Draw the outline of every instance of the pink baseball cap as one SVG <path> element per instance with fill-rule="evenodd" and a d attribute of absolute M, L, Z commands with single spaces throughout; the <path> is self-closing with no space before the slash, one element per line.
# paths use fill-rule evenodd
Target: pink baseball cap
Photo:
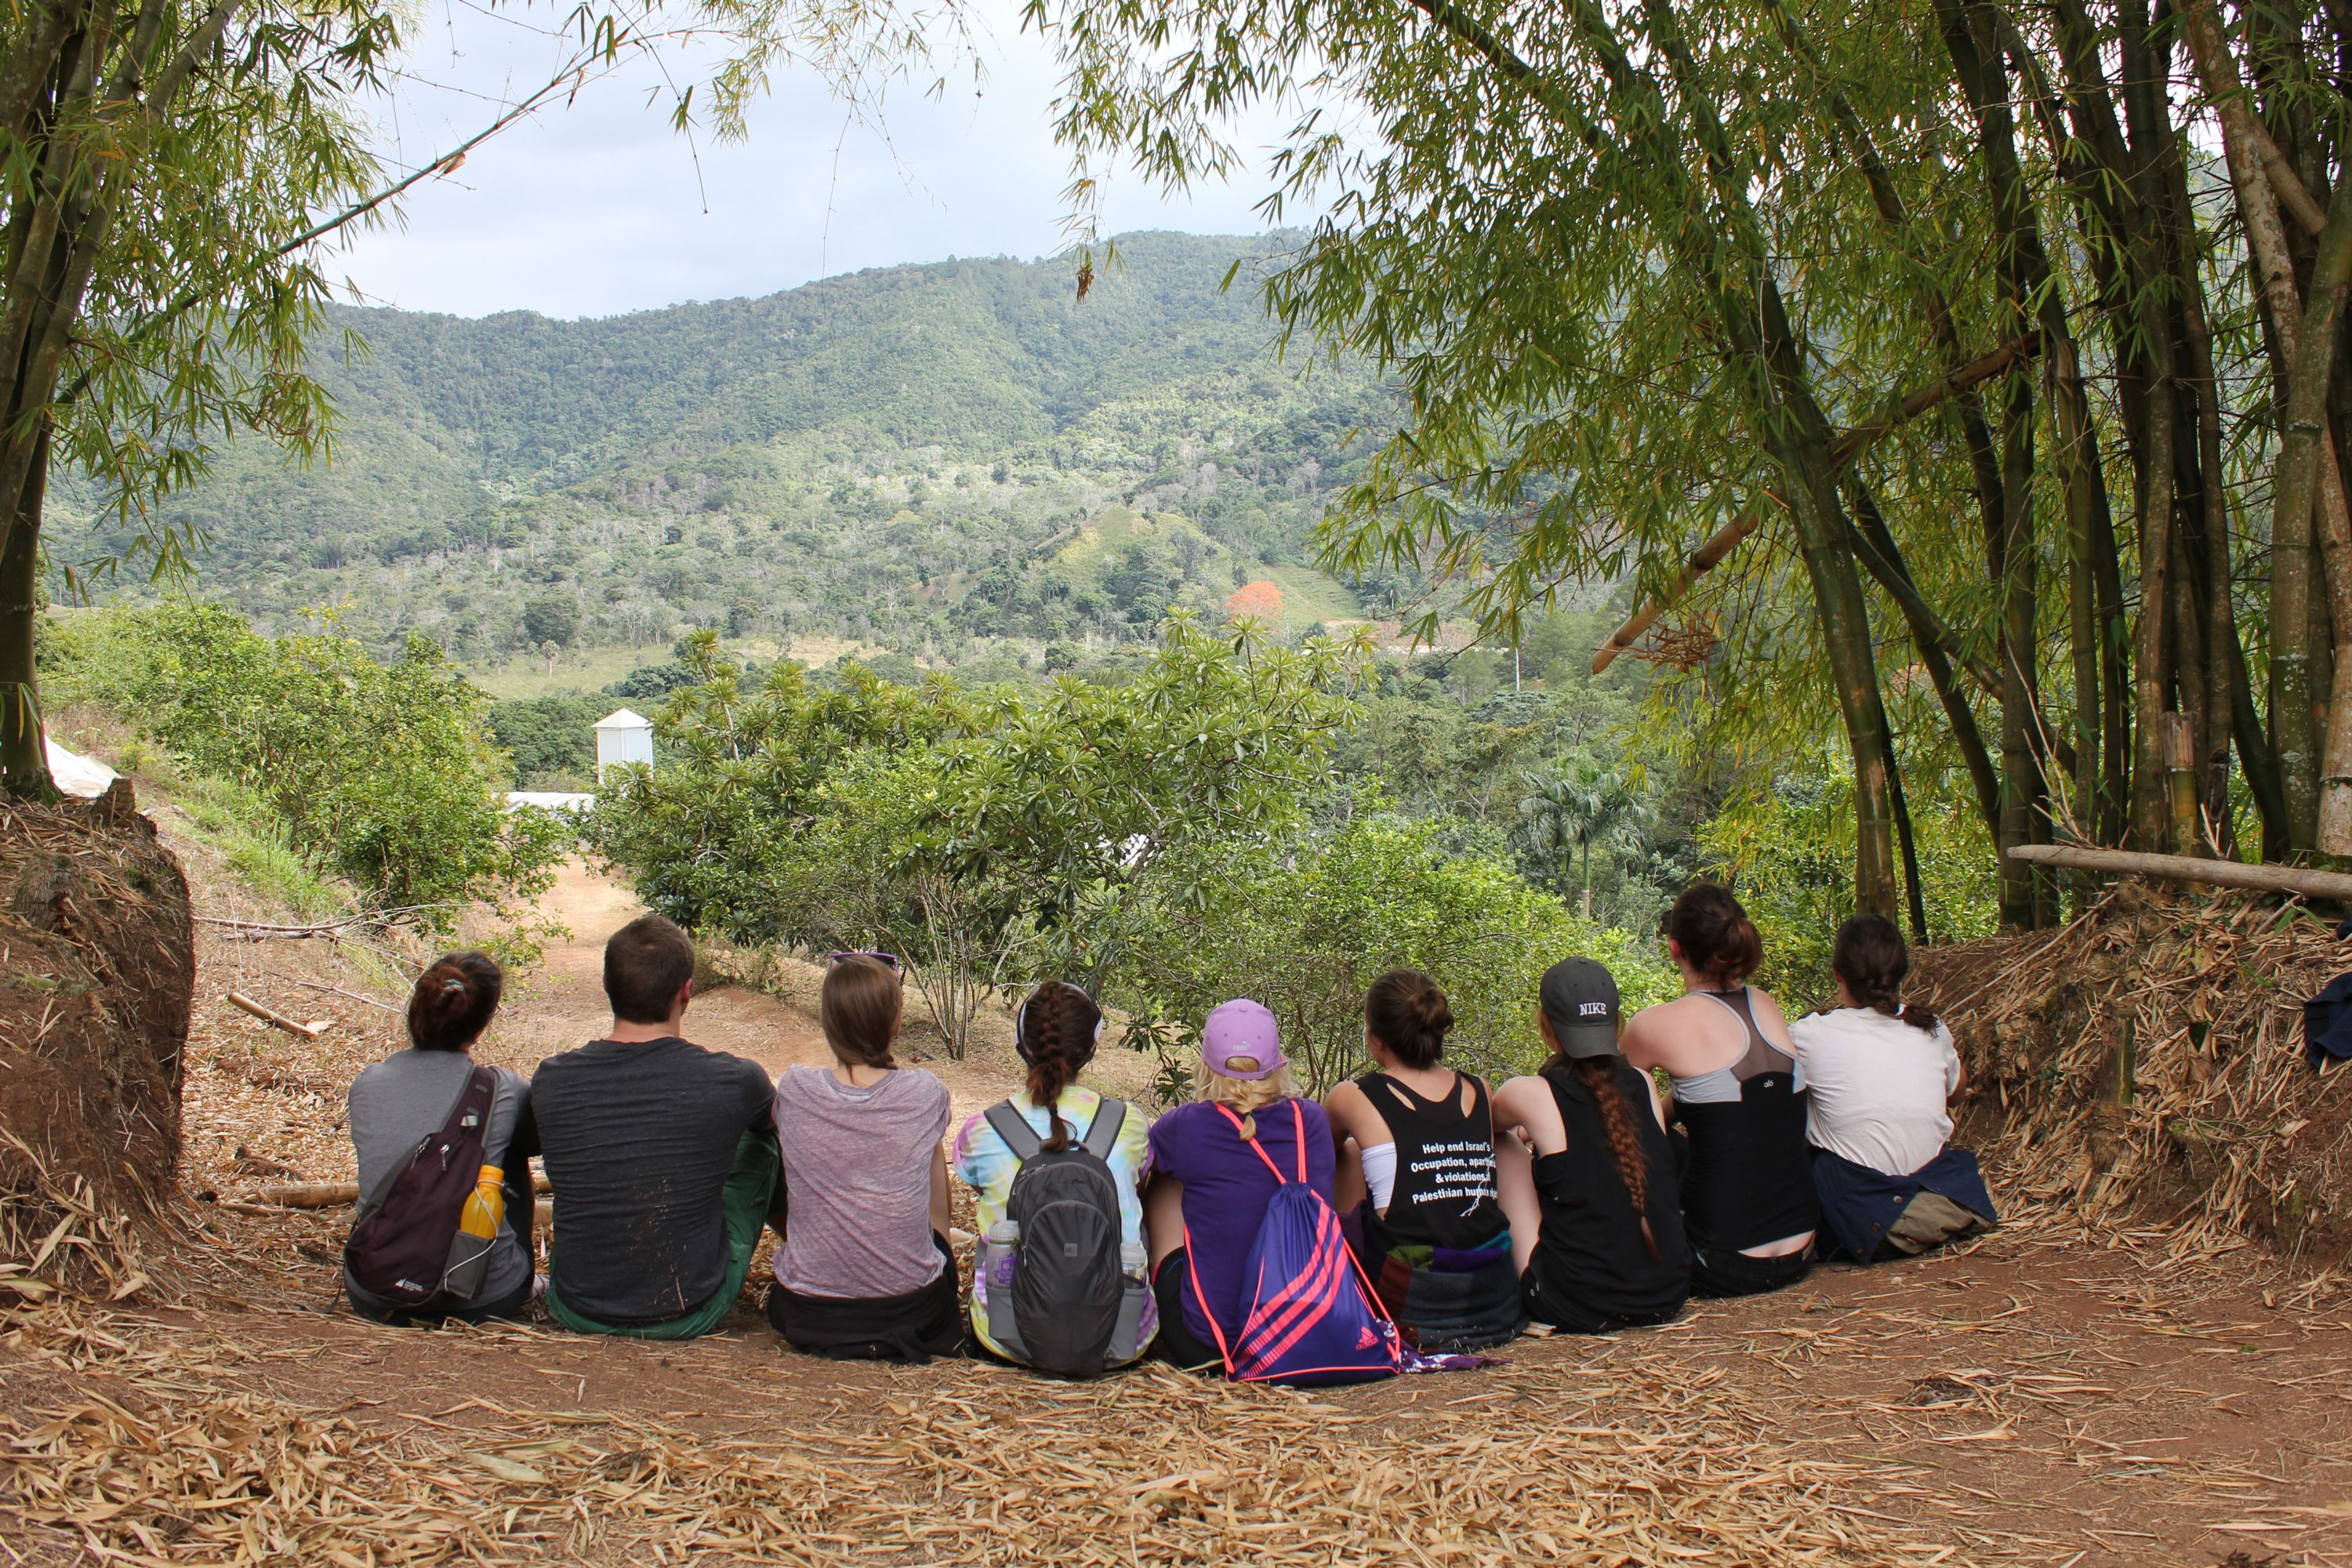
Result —
<path fill-rule="evenodd" d="M 1201 1037 L 1201 1056 L 1211 1072 L 1228 1078 L 1251 1080 L 1262 1079 L 1280 1070 L 1286 1063 L 1280 1047 L 1278 1025 L 1275 1016 L 1261 1004 L 1245 998 L 1225 1001 L 1208 1015 Z M 1257 1065 L 1246 1070 L 1232 1065 L 1235 1058 L 1250 1059 Z"/>

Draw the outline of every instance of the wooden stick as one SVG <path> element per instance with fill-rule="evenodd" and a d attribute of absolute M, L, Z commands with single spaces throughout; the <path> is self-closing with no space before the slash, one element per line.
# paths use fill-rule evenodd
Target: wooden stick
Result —
<path fill-rule="evenodd" d="M 254 1016 L 278 1028 L 304 1038 L 314 1039 L 324 1033 L 329 1025 L 323 1024 L 314 1025 L 295 1020 L 233 989 L 226 996 L 229 1003 Z"/>
<path fill-rule="evenodd" d="M 2263 891 L 2293 893 L 2309 898 L 2352 901 L 2352 875 L 2291 867 L 2104 849 L 2067 845 L 2027 845 L 2011 847 L 2009 857 L 2032 863 Z"/>
<path fill-rule="evenodd" d="M 313 1209 L 352 1205 L 359 1202 L 360 1191 L 357 1183 L 304 1183 L 268 1184 L 221 1198 L 220 1202 L 278 1209 Z M 536 1194 L 551 1194 L 551 1186 L 544 1173 L 533 1173 L 533 1189 Z"/>
<path fill-rule="evenodd" d="M 1881 417 L 1848 431 L 1834 441 L 1829 453 L 1834 469 L 1843 470 L 1859 453 L 1898 427 L 1958 394 L 2007 371 L 2013 363 L 2039 353 L 2039 334 L 2030 334 L 1955 370 L 1907 396 Z M 1761 525 L 1767 514 L 1764 503 L 1757 500 L 1700 546 L 1660 595 L 1641 604 L 1596 652 L 1591 668 L 1601 674 L 1676 601 L 1695 579 L 1721 563 L 1741 541 Z M 1780 501 L 1777 494 L 1769 494 L 1774 503 Z"/>
<path fill-rule="evenodd" d="M 339 995 L 399 1016 L 402 1010 L 398 1007 L 377 999 L 331 984 L 297 979 L 292 982 L 299 986 Z"/>

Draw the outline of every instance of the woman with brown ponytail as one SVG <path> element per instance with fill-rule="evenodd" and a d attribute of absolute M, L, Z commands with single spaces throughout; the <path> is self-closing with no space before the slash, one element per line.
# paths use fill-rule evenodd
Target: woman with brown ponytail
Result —
<path fill-rule="evenodd" d="M 835 1060 L 831 1067 L 792 1066 L 776 1087 L 774 1119 L 783 1170 L 783 1213 L 769 1216 L 780 1236 L 768 1305 L 770 1322 L 795 1350 L 834 1358 L 918 1362 L 960 1351 L 962 1337 L 958 1270 L 949 1245 L 949 1186 L 940 1142 L 951 1115 L 949 1091 L 934 1074 L 897 1065 L 892 1049 L 901 1027 L 903 984 L 898 958 L 877 951 L 832 953 L 820 994 L 820 1023 Z"/>
<path fill-rule="evenodd" d="M 1508 1341 L 1524 1324 L 1508 1224 L 1496 1199 L 1494 1121 L 1486 1082 L 1443 1064 L 1444 1037 L 1454 1021 L 1444 991 L 1423 971 L 1401 969 L 1383 973 L 1370 988 L 1365 1002 L 1366 1049 L 1377 1069 L 1337 1086 L 1324 1100 L 1338 1152 L 1337 1206 L 1345 1212 L 1362 1205 L 1360 1259 L 1390 1315 L 1417 1349 L 1430 1354 L 1478 1350 Z"/>
<path fill-rule="evenodd" d="M 1569 1331 L 1596 1333 L 1672 1319 L 1690 1294 L 1691 1260 L 1675 1194 L 1674 1163 L 1655 1089 L 1619 1052 L 1620 997 L 1613 977 L 1601 963 L 1576 957 L 1553 965 L 1541 980 L 1538 1028 L 1553 1054 L 1538 1076 L 1511 1079 L 1495 1095 L 1497 1149 L 1500 1190 L 1528 1317 Z"/>
<path fill-rule="evenodd" d="M 968 1119 L 954 1142 L 953 1169 L 974 1191 L 982 1247 L 972 1287 L 970 1313 L 972 1337 L 986 1352 L 1005 1360 L 1076 1374 L 1140 1361 L 1154 1342 L 1158 1314 L 1148 1279 L 1141 1184 L 1149 1165 L 1148 1118 L 1076 1081 L 1097 1049 L 1105 1016 L 1086 990 L 1052 979 L 1034 990 L 1014 1016 L 1015 1048 L 1028 1069 L 1024 1090 Z M 1028 1300 L 1065 1321 L 1044 1327 L 1032 1323 L 1029 1344 L 1020 1327 L 1013 1280 L 1027 1265 L 1014 1199 L 1015 1182 L 1027 1163 L 1055 1161 L 1088 1149 L 1103 1163 L 1055 1195 L 1087 1206 L 1102 1196 L 1099 1170 L 1107 1166 L 1117 1217 L 1063 1209 L 1062 1240 L 1088 1256 L 1055 1260 L 1052 1277 L 1079 1299 L 1056 1306 L 1043 1263 L 1030 1272 Z M 1103 1264 L 1117 1268 L 1114 1288 Z"/>
<path fill-rule="evenodd" d="M 1746 983 L 1762 959 L 1760 936 L 1736 898 L 1723 886 L 1700 882 L 1683 891 L 1664 922 L 1667 952 L 1682 973 L 1685 995 L 1645 1009 L 1630 1021 L 1622 1037 L 1625 1058 L 1636 1068 L 1665 1070 L 1673 1081 L 1673 1118 L 1687 1139 L 1688 1157 L 1680 1185 L 1680 1202 L 1694 1258 L 1694 1293 L 1709 1297 L 1744 1296 L 1783 1289 L 1808 1273 L 1819 1210 L 1806 1150 L 1807 1084 L 1780 1008 L 1770 994 Z"/>
<path fill-rule="evenodd" d="M 415 983 L 405 1017 L 409 1047 L 361 1071 L 347 1094 L 348 1125 L 357 1158 L 360 1200 L 354 1221 L 365 1220 L 383 1204 L 392 1181 L 424 1142 L 446 1125 L 478 1067 L 469 1054 L 496 1015 L 502 993 L 502 974 L 497 963 L 479 952 L 458 952 L 439 958 Z M 373 1297 L 345 1272 L 346 1293 L 358 1315 L 396 1324 L 521 1316 L 528 1310 L 533 1282 L 531 1155 L 538 1152 L 526 1081 L 509 1068 L 490 1067 L 495 1084 L 483 1132 L 481 1164 L 492 1191 L 503 1190 L 502 1214 L 496 1222 L 481 1281 L 469 1299 L 458 1300 L 443 1292 L 424 1307 L 409 1308 Z"/>
<path fill-rule="evenodd" d="M 1900 931 L 1881 916 L 1861 915 L 1845 921 L 1834 938 L 1831 966 L 1839 1006 L 1792 1025 L 1795 1047 L 1811 1082 L 1811 1178 L 1819 1193 L 1828 1252 L 1863 1262 L 1918 1253 L 1947 1241 L 1995 1227 L 1997 1215 L 1973 1152 L 1948 1143 L 1953 1126 L 1948 1107 L 1966 1085 L 1950 1029 L 1924 1005 L 1902 998 L 1910 961 Z"/>

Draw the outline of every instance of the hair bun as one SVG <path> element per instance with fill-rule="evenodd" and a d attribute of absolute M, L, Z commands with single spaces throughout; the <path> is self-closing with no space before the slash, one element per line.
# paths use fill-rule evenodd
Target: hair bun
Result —
<path fill-rule="evenodd" d="M 411 1043 L 419 1049 L 460 1049 L 470 1044 L 488 1026 L 499 1003 L 502 992 L 502 974 L 495 962 L 478 951 L 446 954 L 428 968 L 416 981 L 406 1016 Z"/>

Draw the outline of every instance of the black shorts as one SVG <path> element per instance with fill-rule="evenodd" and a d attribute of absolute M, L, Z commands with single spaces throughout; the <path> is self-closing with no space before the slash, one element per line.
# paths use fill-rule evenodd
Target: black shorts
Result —
<path fill-rule="evenodd" d="M 1154 1272 L 1152 1282 L 1159 1320 L 1153 1352 L 1160 1358 L 1184 1370 L 1213 1374 L 1223 1370 L 1223 1357 L 1214 1344 L 1203 1342 L 1190 1331 L 1184 1303 L 1188 1258 L 1186 1250 L 1180 1247 L 1166 1257 Z"/>
<path fill-rule="evenodd" d="M 794 1350 L 838 1360 L 886 1360 L 921 1364 L 931 1357 L 961 1354 L 964 1331 L 958 1268 L 945 1237 L 933 1234 L 943 1264 L 933 1282 L 908 1293 L 886 1299 L 856 1300 L 804 1296 L 772 1284 L 766 1301 L 770 1323 Z"/>
<path fill-rule="evenodd" d="M 1776 1291 L 1802 1280 L 1810 1271 L 1812 1259 L 1811 1247 L 1778 1257 L 1755 1257 L 1735 1250 L 1717 1248 L 1693 1244 L 1692 1293 L 1696 1297 L 1718 1299 L 1742 1297 Z"/>

